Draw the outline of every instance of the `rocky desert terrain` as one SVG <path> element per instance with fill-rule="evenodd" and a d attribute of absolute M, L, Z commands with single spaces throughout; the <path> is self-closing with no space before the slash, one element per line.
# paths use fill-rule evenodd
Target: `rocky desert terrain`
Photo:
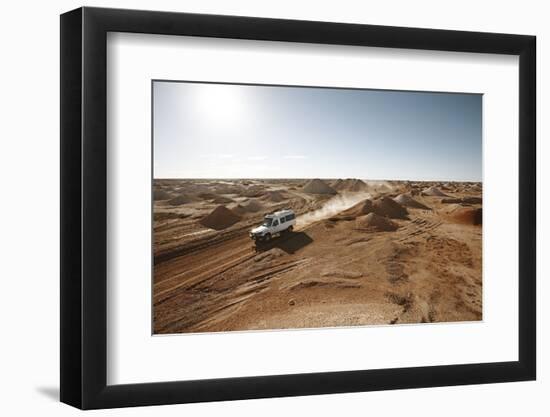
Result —
<path fill-rule="evenodd" d="M 208 332 L 438 322 L 473 321 L 482 319 L 482 183 L 452 182 L 373 181 L 357 179 L 269 179 L 217 180 L 156 179 L 153 186 L 153 239 L 154 243 L 153 332 L 157 334 Z M 261 223 L 264 215 L 281 208 L 292 208 L 298 216 L 295 230 L 256 248 L 248 235 L 249 229 Z"/>

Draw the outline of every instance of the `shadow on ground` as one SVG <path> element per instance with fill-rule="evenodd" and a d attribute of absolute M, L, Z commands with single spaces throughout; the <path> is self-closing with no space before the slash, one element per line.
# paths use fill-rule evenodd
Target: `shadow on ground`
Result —
<path fill-rule="evenodd" d="M 282 250 L 288 254 L 292 254 L 313 242 L 313 240 L 307 233 L 303 232 L 292 232 L 279 238 L 276 238 L 267 243 L 260 243 L 256 246 L 258 251 L 265 251 L 269 250 L 273 248 L 278 248 Z"/>
<path fill-rule="evenodd" d="M 50 386 L 46 387 L 36 387 L 36 391 L 46 397 L 54 401 L 59 401 L 60 396 L 60 392 L 59 387 L 55 386 Z"/>

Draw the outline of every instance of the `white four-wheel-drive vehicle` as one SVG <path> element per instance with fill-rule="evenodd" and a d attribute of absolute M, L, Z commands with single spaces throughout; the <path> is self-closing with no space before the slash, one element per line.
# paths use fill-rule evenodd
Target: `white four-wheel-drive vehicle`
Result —
<path fill-rule="evenodd" d="M 291 232 L 296 222 L 296 216 L 292 209 L 284 209 L 279 211 L 269 214 L 264 217 L 264 221 L 261 226 L 256 227 L 250 231 L 250 237 L 256 242 L 266 242 L 279 235 L 284 232 Z"/>

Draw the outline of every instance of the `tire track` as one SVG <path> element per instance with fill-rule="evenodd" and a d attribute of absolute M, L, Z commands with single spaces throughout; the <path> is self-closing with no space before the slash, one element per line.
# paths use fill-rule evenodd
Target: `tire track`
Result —
<path fill-rule="evenodd" d="M 164 287 L 172 285 L 173 282 L 180 279 L 184 276 L 189 274 L 196 273 L 209 268 L 225 259 L 237 257 L 251 250 L 250 246 L 245 246 L 239 241 L 237 246 L 232 248 L 222 247 L 218 247 L 211 251 L 205 254 L 198 254 L 183 256 L 164 263 L 155 267 L 155 275 L 159 279 L 154 285 L 155 291 L 164 291 Z"/>
<path fill-rule="evenodd" d="M 434 229 L 438 228 L 442 223 L 442 222 L 438 220 L 434 220 L 423 218 L 417 218 L 412 221 L 404 227 L 400 229 L 400 233 L 405 235 L 396 240 L 396 241 L 400 243 L 404 243 L 412 240 L 419 236 L 427 233 Z"/>
<path fill-rule="evenodd" d="M 211 294 L 206 302 L 198 306 L 198 310 L 191 315 L 171 314 L 168 320 L 159 325 L 158 330 L 162 332 L 166 329 L 172 329 L 182 327 L 196 331 L 213 324 L 221 322 L 226 319 L 248 300 L 257 295 L 265 291 L 269 288 L 269 280 L 296 268 L 308 261 L 305 260 L 298 260 L 278 264 L 259 271 L 248 280 L 234 289 L 230 291 L 217 294 Z M 207 317 L 207 319 L 197 320 L 197 317 Z M 190 287 L 189 290 L 196 291 Z"/>
<path fill-rule="evenodd" d="M 155 306 L 171 297 L 168 295 L 175 292 L 180 288 L 184 287 L 191 289 L 202 282 L 221 274 L 248 260 L 253 258 L 257 254 L 253 253 L 246 253 L 235 258 L 234 257 L 222 263 L 216 258 L 214 262 L 218 264 L 216 267 L 211 268 L 204 272 L 196 275 L 190 278 L 175 284 L 155 293 Z"/>

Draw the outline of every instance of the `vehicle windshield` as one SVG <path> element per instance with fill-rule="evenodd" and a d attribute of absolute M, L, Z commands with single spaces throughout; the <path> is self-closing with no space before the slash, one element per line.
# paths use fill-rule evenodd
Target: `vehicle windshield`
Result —
<path fill-rule="evenodd" d="M 264 222 L 261 224 L 266 227 L 271 227 L 272 223 L 273 223 L 273 219 L 271 218 L 266 218 L 268 217 L 264 218 Z"/>

